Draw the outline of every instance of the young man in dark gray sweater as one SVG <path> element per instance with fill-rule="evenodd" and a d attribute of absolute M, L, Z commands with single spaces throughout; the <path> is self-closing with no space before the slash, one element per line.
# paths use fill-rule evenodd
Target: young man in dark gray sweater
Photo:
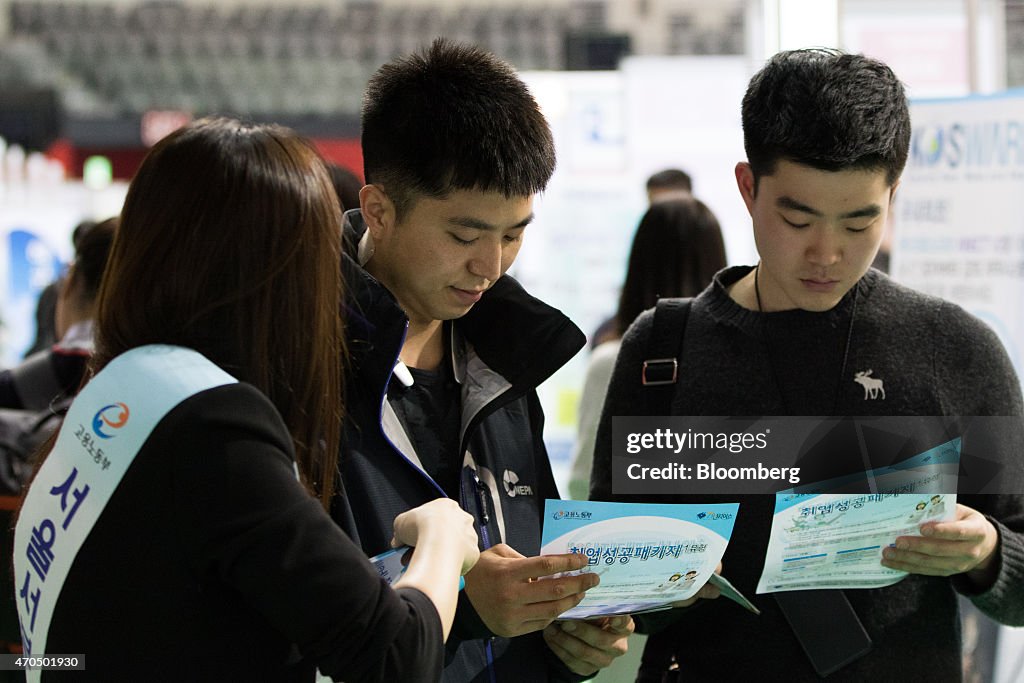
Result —
<path fill-rule="evenodd" d="M 898 285 L 870 266 L 881 242 L 890 206 L 908 155 L 911 125 L 903 87 L 889 68 L 873 59 L 826 50 L 803 50 L 776 54 L 751 81 L 741 107 L 747 159 L 734 170 L 740 193 L 750 213 L 760 260 L 757 266 L 726 268 L 692 304 L 680 354 L 680 370 L 671 415 L 1015 416 L 1024 416 L 1020 383 L 1001 344 L 990 329 L 957 306 Z M 959 496 L 954 520 L 922 525 L 923 536 L 903 537 L 883 554 L 882 565 L 910 573 L 890 587 L 843 591 L 872 643 L 870 650 L 831 674 L 829 681 L 903 680 L 954 681 L 962 678 L 957 594 L 965 595 L 986 613 L 1005 624 L 1024 625 L 1024 498 L 1019 466 L 1008 467 L 1001 489 L 1009 495 Z M 758 618 L 723 600 L 682 610 L 648 641 L 639 681 L 805 681 L 819 678 L 777 601 L 761 595 Z M 637 415 L 646 404 L 640 378 L 652 331 L 653 315 L 648 311 L 625 334 L 598 433 L 591 487 L 592 500 L 622 499 L 612 495 L 612 416 Z M 774 506 L 773 495 L 739 497 L 741 509 L 724 563 L 725 572 L 741 591 L 753 595 L 763 566 Z M 676 502 L 736 500 L 737 496 L 674 496 Z"/>

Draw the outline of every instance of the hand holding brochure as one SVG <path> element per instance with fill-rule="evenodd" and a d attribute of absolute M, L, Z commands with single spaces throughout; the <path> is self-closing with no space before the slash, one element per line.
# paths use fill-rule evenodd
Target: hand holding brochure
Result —
<path fill-rule="evenodd" d="M 379 575 L 390 585 L 394 584 L 405 572 L 408 566 L 409 556 L 411 556 L 412 547 L 408 546 L 400 546 L 400 547 L 389 550 L 369 558 L 370 562 L 374 565 Z"/>
<path fill-rule="evenodd" d="M 792 490 L 778 493 L 764 569 L 756 593 L 811 589 L 850 588 L 873 588 L 893 585 L 908 575 L 880 564 L 883 549 L 893 543 L 898 536 L 918 536 L 921 523 L 955 518 L 956 494 L 936 492 L 954 489 L 961 441 L 954 439 L 897 465 L 806 487 L 810 491 Z M 860 493 L 866 480 L 871 480 L 877 493 Z"/>
<path fill-rule="evenodd" d="M 374 565 L 378 573 L 389 585 L 393 585 L 405 572 L 408 566 L 409 559 L 414 549 L 410 546 L 403 545 L 369 558 L 370 562 Z M 466 581 L 460 575 L 459 582 L 459 590 L 463 589 Z"/>
<path fill-rule="evenodd" d="M 612 503 L 558 500 L 546 500 L 541 554 L 581 553 L 587 556 L 589 564 L 579 572 L 592 572 L 600 577 L 599 585 L 590 589 L 581 604 L 561 615 L 562 619 L 582 619 L 667 608 L 673 603 L 693 597 L 712 576 L 726 549 L 739 504 L 703 504 L 683 505 Z M 739 593 L 725 581 L 722 594 Z"/>

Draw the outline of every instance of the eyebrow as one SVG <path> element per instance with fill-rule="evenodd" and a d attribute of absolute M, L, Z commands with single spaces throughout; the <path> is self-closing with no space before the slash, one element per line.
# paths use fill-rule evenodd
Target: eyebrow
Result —
<path fill-rule="evenodd" d="M 488 231 L 499 231 L 503 229 L 513 229 L 524 228 L 534 220 L 535 215 L 532 212 L 522 220 L 508 228 L 502 228 L 477 218 L 466 216 L 458 216 L 447 219 L 449 223 L 458 226 L 473 229 Z"/>
<path fill-rule="evenodd" d="M 809 206 L 795 200 L 787 196 L 783 196 L 776 199 L 776 204 L 779 208 L 793 210 L 819 217 L 824 216 L 821 212 Z M 876 217 L 881 214 L 881 207 L 876 205 L 871 205 L 840 215 L 840 219 L 846 219 L 868 217 Z"/>

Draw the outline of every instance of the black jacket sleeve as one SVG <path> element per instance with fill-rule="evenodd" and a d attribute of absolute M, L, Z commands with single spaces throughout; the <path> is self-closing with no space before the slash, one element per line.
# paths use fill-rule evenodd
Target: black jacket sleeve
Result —
<path fill-rule="evenodd" d="M 287 431 L 273 406 L 251 386 L 240 384 L 209 390 L 189 400 L 199 404 L 177 415 L 177 460 L 171 484 L 181 494 L 178 503 L 182 516 L 183 541 L 197 573 L 212 574 L 234 589 L 326 674 L 339 679 L 366 681 L 431 681 L 440 679 L 443 650 L 441 624 L 433 604 L 421 592 L 412 589 L 392 590 L 377 574 L 366 557 L 297 481 Z"/>

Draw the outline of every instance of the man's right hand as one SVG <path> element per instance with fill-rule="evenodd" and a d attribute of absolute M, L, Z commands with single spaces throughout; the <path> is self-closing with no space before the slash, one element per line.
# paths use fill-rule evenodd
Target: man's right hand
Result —
<path fill-rule="evenodd" d="M 551 555 L 526 558 L 506 544 L 499 544 L 482 552 L 476 565 L 465 577 L 465 591 L 474 608 L 489 629 L 498 636 L 511 637 L 542 630 L 563 612 L 579 604 L 586 590 L 598 584 L 598 577 L 589 573 L 557 578 L 546 578 L 553 574 L 577 570 L 587 566 L 587 558 L 580 554 Z"/>

